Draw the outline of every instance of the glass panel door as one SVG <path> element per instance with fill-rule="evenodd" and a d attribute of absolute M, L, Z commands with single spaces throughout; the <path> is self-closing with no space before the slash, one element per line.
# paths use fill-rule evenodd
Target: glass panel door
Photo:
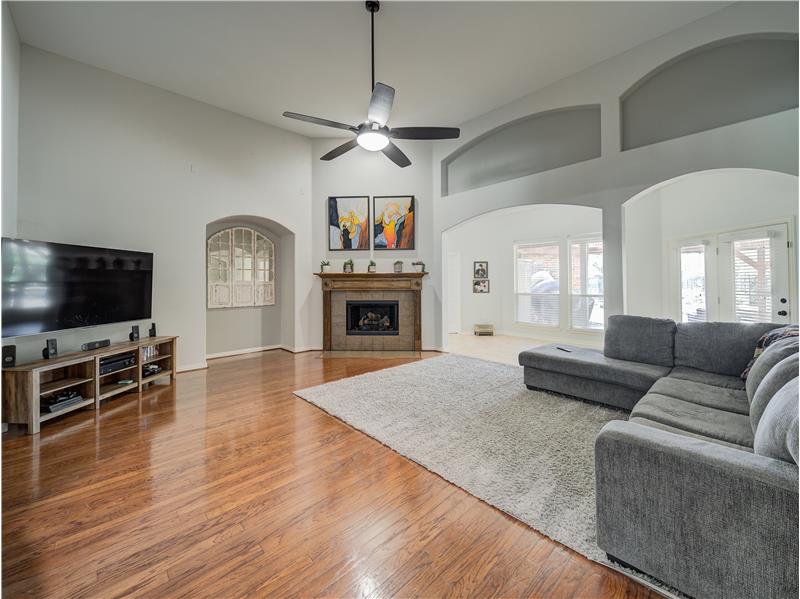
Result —
<path fill-rule="evenodd" d="M 792 309 L 789 291 L 789 254 L 787 226 L 783 224 L 736 232 L 719 236 L 720 314 L 722 320 L 748 323 L 763 322 L 792 323 Z"/>

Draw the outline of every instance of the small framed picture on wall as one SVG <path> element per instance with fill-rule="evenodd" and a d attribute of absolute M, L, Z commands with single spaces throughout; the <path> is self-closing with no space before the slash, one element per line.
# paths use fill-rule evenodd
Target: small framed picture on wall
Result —
<path fill-rule="evenodd" d="M 488 279 L 473 279 L 473 293 L 490 293 L 490 283 Z"/>
<path fill-rule="evenodd" d="M 336 251 L 369 250 L 370 245 L 369 222 L 369 196 L 363 196 L 346 197 L 328 197 L 328 250 Z"/>
<path fill-rule="evenodd" d="M 473 279 L 488 279 L 488 261 L 475 261 L 473 267 Z"/>

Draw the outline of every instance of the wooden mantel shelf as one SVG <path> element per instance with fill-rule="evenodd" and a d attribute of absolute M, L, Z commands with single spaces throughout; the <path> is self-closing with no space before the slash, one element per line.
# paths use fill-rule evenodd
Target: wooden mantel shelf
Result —
<path fill-rule="evenodd" d="M 427 272 L 414 272 L 392 273 L 367 273 L 319 272 L 321 273 L 313 273 L 323 279 L 354 279 L 358 278 L 377 279 L 420 279 L 430 273 Z"/>

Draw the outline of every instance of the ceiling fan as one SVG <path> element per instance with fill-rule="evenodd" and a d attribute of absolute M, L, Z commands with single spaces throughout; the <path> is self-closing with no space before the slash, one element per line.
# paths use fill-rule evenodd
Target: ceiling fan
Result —
<path fill-rule="evenodd" d="M 368 110 L 367 120 L 356 126 L 288 111 L 283 113 L 285 117 L 349 131 L 355 134 L 355 138 L 335 148 L 320 158 L 325 161 L 331 160 L 358 146 L 370 151 L 381 151 L 398 166 L 405 167 L 411 164 L 410 159 L 390 140 L 395 139 L 430 140 L 459 138 L 460 133 L 459 128 L 441 127 L 403 127 L 391 128 L 387 126 L 393 103 L 395 92 L 394 88 L 379 82 L 375 83 L 374 38 L 374 15 L 380 8 L 380 2 L 376 0 L 366 0 L 366 9 L 370 13 L 371 29 L 372 94 Z"/>

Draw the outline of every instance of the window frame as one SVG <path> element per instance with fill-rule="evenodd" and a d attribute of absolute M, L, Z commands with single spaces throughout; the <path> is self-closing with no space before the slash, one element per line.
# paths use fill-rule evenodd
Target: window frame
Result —
<path fill-rule="evenodd" d="M 234 225 L 215 232 L 206 239 L 207 309 L 272 306 L 276 304 L 275 243 L 264 234 L 252 227 L 241 225 Z M 227 263 L 223 265 L 217 254 L 221 241 L 227 234 Z M 223 275 L 212 281 L 212 262 L 215 258 L 217 262 L 213 268 Z M 263 241 L 263 256 L 259 255 L 259 241 Z M 259 268 L 260 262 L 268 261 L 267 268 Z M 257 280 L 260 272 L 264 272 L 264 280 Z M 242 249 L 241 256 L 237 256 L 237 249 Z M 239 244 L 237 240 L 237 233 L 243 243 Z M 245 277 L 243 273 L 249 273 L 249 278 Z M 246 254 L 249 245 L 249 256 Z M 249 236 L 249 242 L 244 241 Z"/>
<path fill-rule="evenodd" d="M 566 284 L 567 306 L 566 319 L 567 317 L 567 329 L 571 332 L 594 334 L 603 334 L 605 330 L 605 247 L 602 232 L 572 236 L 567 236 L 565 242 L 568 279 Z M 583 242 L 587 243 L 598 242 L 602 245 L 603 268 L 603 294 L 573 294 L 571 282 L 572 274 L 572 243 L 578 243 Z M 572 309 L 572 297 L 598 298 L 603 298 L 604 318 L 601 328 L 579 327 L 575 326 Z"/>

